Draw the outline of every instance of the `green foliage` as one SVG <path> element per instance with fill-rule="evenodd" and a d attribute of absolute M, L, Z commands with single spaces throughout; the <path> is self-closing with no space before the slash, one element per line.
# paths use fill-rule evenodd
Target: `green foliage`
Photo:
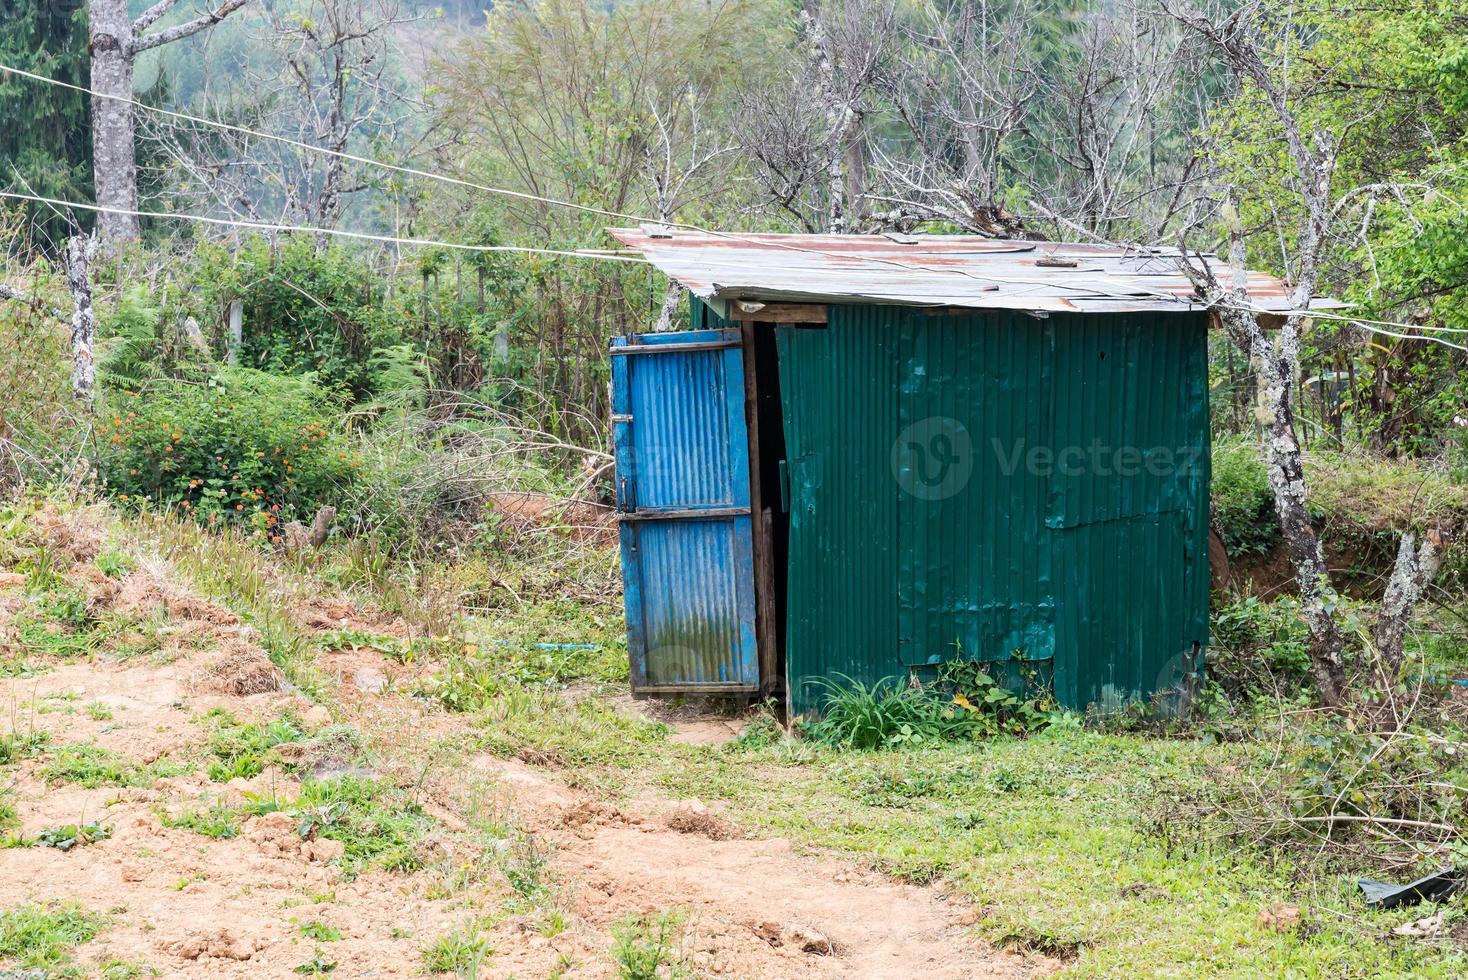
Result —
<path fill-rule="evenodd" d="M 377 268 L 361 252 L 338 246 L 321 248 L 309 237 L 290 237 L 273 242 L 255 236 L 236 247 L 226 243 L 202 245 L 188 271 L 190 311 L 203 324 L 221 326 L 229 303 L 239 299 L 244 308 L 242 365 L 278 375 L 315 376 L 325 387 L 345 388 L 361 399 L 375 394 L 374 381 L 401 381 L 401 373 L 384 370 L 384 356 L 396 366 L 402 363 L 398 355 L 381 353 L 409 341 L 403 328 L 414 320 L 412 305 L 398 305 L 385 295 L 385 283 Z"/>
<path fill-rule="evenodd" d="M 919 746 L 938 742 L 1041 730 L 1050 719 L 1041 698 L 1022 698 L 1000 686 L 982 664 L 959 661 L 942 665 L 936 685 L 927 689 L 914 683 L 902 685 L 888 677 L 870 685 L 845 677 L 823 683 L 828 693 L 819 720 L 805 726 L 805 733 L 815 741 L 843 749 L 858 750 Z"/>
<path fill-rule="evenodd" d="M 680 948 L 686 920 L 685 913 L 675 909 L 656 915 L 646 915 L 627 918 L 613 926 L 614 945 L 610 953 L 618 968 L 618 976 L 624 980 L 666 980 L 670 978 L 690 978 L 695 975 L 685 962 Z"/>
<path fill-rule="evenodd" d="M 378 867 L 393 871 L 410 871 L 422 866 L 416 845 L 432 826 L 432 821 L 417 803 L 400 797 L 395 791 L 373 779 L 345 775 L 305 783 L 291 811 L 300 820 L 299 831 L 302 837 L 316 835 L 342 843 L 346 850 L 340 862 L 344 872 L 355 874 L 370 867 Z"/>
<path fill-rule="evenodd" d="M 19 905 L 0 913 L 0 964 L 8 964 L 14 971 L 38 971 L 44 975 L 63 975 L 70 965 L 69 950 L 93 939 L 102 929 L 104 920 L 74 905 Z"/>
<path fill-rule="evenodd" d="M 165 312 L 146 285 L 136 284 L 125 290 L 117 302 L 99 322 L 99 340 L 97 346 L 97 375 L 107 389 L 136 392 L 154 383 L 175 379 L 203 382 L 213 367 L 210 352 L 196 349 L 173 322 L 165 322 Z"/>
<path fill-rule="evenodd" d="M 220 803 L 216 803 L 205 810 L 192 809 L 173 815 L 165 813 L 160 814 L 160 821 L 164 827 L 176 829 L 185 829 L 215 840 L 231 839 L 238 836 L 241 828 L 236 813 Z"/>
<path fill-rule="evenodd" d="M 315 976 L 323 976 L 333 973 L 336 969 L 338 964 L 325 958 L 323 951 L 316 949 L 312 959 L 293 968 L 293 973 Z"/>
<path fill-rule="evenodd" d="M 301 742 L 306 736 L 293 721 L 282 718 L 266 723 L 242 723 L 226 712 L 220 712 L 212 715 L 215 726 L 209 738 L 207 750 L 212 758 L 206 771 L 213 782 L 225 782 L 237 778 L 249 778 L 261 773 L 275 756 L 273 750 L 282 745 Z"/>
<path fill-rule="evenodd" d="M 84 93 L 6 74 L 0 78 L 0 117 L 8 121 L 0 135 L 0 187 L 66 200 L 91 200 L 91 115 Z M 88 23 L 85 5 L 48 0 L 8 0 L 3 12 L 5 31 L 0 36 L 0 62 L 75 86 L 89 86 Z M 43 205 L 29 207 L 40 240 L 62 241 L 72 231 L 71 220 L 89 221 L 89 215 L 65 216 Z"/>
<path fill-rule="evenodd" d="M 309 522 L 318 506 L 333 503 L 352 484 L 357 464 L 342 433 L 339 400 L 309 377 L 285 378 L 243 369 L 228 369 L 200 384 L 170 381 L 151 386 L 146 394 L 119 392 L 109 413 L 105 413 L 97 467 L 107 487 L 119 500 L 137 505 L 178 507 L 203 523 L 241 523 L 263 535 L 276 536 L 281 522 L 298 516 Z"/>
<path fill-rule="evenodd" d="M 41 832 L 32 842 L 32 846 L 51 848 L 64 852 L 69 851 L 77 847 L 90 845 L 112 837 L 112 829 L 95 821 L 82 825 L 67 825 L 49 828 Z"/>
<path fill-rule="evenodd" d="M 189 767 L 160 760 L 145 766 L 134 763 L 117 753 L 94 744 L 84 743 L 73 743 L 58 747 L 40 771 L 40 778 L 46 782 L 68 782 L 90 789 L 103 786 L 152 787 L 158 779 L 185 773 Z"/>
<path fill-rule="evenodd" d="M 472 920 L 463 928 L 438 938 L 422 951 L 422 962 L 424 970 L 430 974 L 451 974 L 471 980 L 479 976 L 480 966 L 494 952 L 487 935 L 483 935 L 483 927 L 479 920 Z"/>
<path fill-rule="evenodd" d="M 32 729 L 23 734 L 15 730 L 0 735 L 0 765 L 9 765 L 23 759 L 36 757 L 44 751 L 50 740 L 49 732 L 39 729 Z"/>
<path fill-rule="evenodd" d="M 337 928 L 325 923 L 312 921 L 302 924 L 299 928 L 300 934 L 305 938 L 321 942 L 335 942 L 343 939 L 343 933 Z"/>
<path fill-rule="evenodd" d="M 1273 492 L 1256 441 L 1246 436 L 1216 439 L 1212 453 L 1212 509 L 1217 528 L 1230 555 L 1263 554 L 1279 539 Z"/>

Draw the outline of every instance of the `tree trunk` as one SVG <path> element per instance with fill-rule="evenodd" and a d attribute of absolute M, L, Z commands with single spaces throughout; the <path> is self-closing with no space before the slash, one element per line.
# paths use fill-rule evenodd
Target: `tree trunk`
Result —
<path fill-rule="evenodd" d="M 95 331 L 95 321 L 90 273 L 90 263 L 96 252 L 97 241 L 90 237 L 74 237 L 69 240 L 66 258 L 66 268 L 68 287 L 73 300 L 73 311 L 71 321 L 72 384 L 75 397 L 90 407 L 94 401 L 95 385 L 95 364 L 92 350 Z"/>
<path fill-rule="evenodd" d="M 91 86 L 93 90 L 117 98 L 92 98 L 94 177 L 97 204 L 101 207 L 129 211 L 137 211 L 138 200 L 132 104 L 118 100 L 133 98 L 133 27 L 126 0 L 88 0 L 90 24 Z M 139 220 L 135 215 L 104 212 L 99 213 L 98 228 L 101 238 L 109 247 L 138 240 L 141 234 Z"/>

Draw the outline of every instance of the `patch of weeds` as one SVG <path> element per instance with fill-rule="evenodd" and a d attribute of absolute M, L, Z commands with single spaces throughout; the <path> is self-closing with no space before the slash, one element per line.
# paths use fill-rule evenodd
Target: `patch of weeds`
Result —
<path fill-rule="evenodd" d="M 324 976 L 335 971 L 338 964 L 325 958 L 323 951 L 316 950 L 311 960 L 297 966 L 293 969 L 293 973 L 315 976 Z"/>
<path fill-rule="evenodd" d="M 439 938 L 422 950 L 422 962 L 424 970 L 431 974 L 451 974 L 470 979 L 478 977 L 480 966 L 494 952 L 483 932 L 482 922 L 476 919 L 469 922 L 462 928 Z"/>
<path fill-rule="evenodd" d="M 89 717 L 96 721 L 105 721 L 113 719 L 113 711 L 100 701 L 95 701 L 88 704 L 86 709 Z"/>
<path fill-rule="evenodd" d="M 20 905 L 0 913 L 0 963 L 17 972 L 37 971 L 46 976 L 63 974 L 71 968 L 70 950 L 93 939 L 101 930 L 104 924 L 102 918 L 73 905 Z"/>
<path fill-rule="evenodd" d="M 0 765 L 9 765 L 24 759 L 36 757 L 44 751 L 50 740 L 49 732 L 42 729 L 33 729 L 23 734 L 14 730 L 5 734 L 0 734 Z"/>
<path fill-rule="evenodd" d="M 421 866 L 422 860 L 415 847 L 432 826 L 432 820 L 415 801 L 400 799 L 397 791 L 375 780 L 350 776 L 340 776 L 335 778 L 306 782 L 291 812 L 300 820 L 299 831 L 302 837 L 316 835 L 342 843 L 346 850 L 339 862 L 346 873 L 355 874 L 369 867 L 378 867 L 395 871 L 411 871 Z"/>
<path fill-rule="evenodd" d="M 450 656 L 445 666 L 420 685 L 419 695 L 436 701 L 450 711 L 471 712 L 480 710 L 508 689 L 560 688 L 573 681 L 590 680 L 611 683 L 618 679 L 616 672 L 607 670 L 605 647 L 600 644 L 558 644 L 497 641 L 485 646 L 469 644 Z M 622 665 L 620 679 L 625 679 L 625 652 L 617 652 L 611 659 Z"/>
<path fill-rule="evenodd" d="M 83 825 L 66 825 L 45 829 L 31 841 L 31 846 L 52 848 L 66 853 L 78 847 L 87 846 L 112 837 L 112 828 L 94 821 Z"/>
<path fill-rule="evenodd" d="M 503 757 L 517 757 L 551 767 L 577 769 L 592 766 L 610 765 L 629 767 L 644 763 L 653 754 L 654 746 L 664 743 L 669 728 L 620 713 L 601 699 L 587 698 L 571 703 L 558 692 L 514 686 L 507 688 L 480 713 L 481 744 L 487 750 Z"/>
<path fill-rule="evenodd" d="M 117 753 L 94 744 L 84 743 L 72 743 L 58 748 L 40 772 L 40 778 L 47 783 L 67 782 L 87 788 L 95 788 L 106 785 L 125 787 L 151 787 L 160 779 L 184 774 L 189 771 L 189 766 L 161 760 L 142 767 Z"/>
<path fill-rule="evenodd" d="M 226 712 L 217 711 L 209 713 L 215 724 L 206 748 L 213 758 L 207 768 L 208 777 L 215 782 L 226 782 L 235 778 L 250 778 L 260 774 L 271 761 L 278 761 L 278 754 L 273 751 L 280 746 L 302 741 L 306 736 L 293 721 L 282 718 L 265 724 L 241 722 Z"/>
<path fill-rule="evenodd" d="M 549 891 L 549 885 L 544 875 L 549 865 L 549 855 L 543 846 L 531 835 L 526 834 L 516 837 L 503 852 L 499 862 L 500 869 L 515 896 L 512 903 L 518 911 L 540 904 Z"/>
<path fill-rule="evenodd" d="M 99 975 L 102 980 L 136 980 L 136 978 L 159 976 L 159 972 L 148 964 L 142 962 L 111 959 L 99 965 Z"/>
<path fill-rule="evenodd" d="M 338 929 L 325 923 L 315 921 L 305 923 L 299 926 L 299 932 L 305 938 L 321 942 L 335 942 L 343 939 L 343 933 Z"/>
<path fill-rule="evenodd" d="M 233 839 L 240 834 L 240 826 L 237 813 L 220 803 L 216 802 L 206 810 L 189 810 L 175 815 L 159 812 L 160 821 L 164 827 L 188 830 L 212 839 Z"/>
<path fill-rule="evenodd" d="M 21 571 L 27 574 L 26 593 L 36 595 L 63 587 L 66 583 L 63 573 L 63 564 L 50 549 L 43 545 L 35 548 L 20 567 Z"/>
<path fill-rule="evenodd" d="M 1026 693 L 1022 697 L 994 679 L 991 665 L 960 659 L 938 666 L 936 681 L 928 686 L 883 679 L 869 685 L 846 677 L 821 682 L 827 691 L 820 720 L 806 726 L 804 731 L 815 741 L 846 750 L 914 747 L 1007 734 L 1018 735 L 1041 731 L 1049 722 L 1053 705 L 1045 692 L 1036 689 L 1035 678 L 1018 655 L 1004 666 L 1013 666 Z"/>
<path fill-rule="evenodd" d="M 340 629 L 321 633 L 317 639 L 318 645 L 325 650 L 361 651 L 368 650 L 379 653 L 401 664 L 411 664 L 416 658 L 416 651 L 410 641 L 387 635 L 354 629 Z"/>
<path fill-rule="evenodd" d="M 109 550 L 99 554 L 95 561 L 96 566 L 106 577 L 114 579 L 121 579 L 127 576 L 133 569 L 133 562 L 129 557 L 118 551 Z"/>
<path fill-rule="evenodd" d="M 686 963 L 681 947 L 686 916 L 679 910 L 671 910 L 656 916 L 641 916 L 624 919 L 612 928 L 614 940 L 611 956 L 618 966 L 618 976 L 624 980 L 669 980 L 673 978 L 692 978 L 694 974 Z"/>
<path fill-rule="evenodd" d="M 8 833 L 19 825 L 19 815 L 13 801 L 13 792 L 7 788 L 0 788 L 0 833 Z"/>
<path fill-rule="evenodd" d="M 748 723 L 736 738 L 727 743 L 728 750 L 736 752 L 758 751 L 777 745 L 789 737 L 772 712 L 762 711 Z"/>
<path fill-rule="evenodd" d="M 891 773 L 879 770 L 868 772 L 858 780 L 854 788 L 854 795 L 861 802 L 871 806 L 884 807 L 905 807 L 913 800 L 933 795 L 939 787 L 935 777 L 920 773 Z"/>

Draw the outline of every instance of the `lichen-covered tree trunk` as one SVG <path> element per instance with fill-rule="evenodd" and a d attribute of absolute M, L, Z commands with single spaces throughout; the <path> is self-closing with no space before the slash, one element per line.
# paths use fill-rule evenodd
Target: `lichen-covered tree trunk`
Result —
<path fill-rule="evenodd" d="M 94 400 L 95 388 L 95 362 L 93 352 L 95 333 L 95 319 L 90 271 L 91 262 L 95 255 L 97 244 L 94 238 L 77 236 L 70 239 L 66 255 L 66 271 L 68 288 L 73 300 L 70 344 L 73 364 L 72 383 L 75 397 L 90 407 Z"/>
<path fill-rule="evenodd" d="M 115 98 L 92 98 L 94 177 L 96 199 L 99 206 L 125 212 L 136 211 L 138 200 L 134 134 L 133 105 L 123 100 L 133 97 L 133 26 L 126 0 L 89 0 L 91 67 L 91 89 Z M 103 211 L 99 214 L 98 228 L 101 238 L 110 246 L 140 238 L 140 222 L 135 215 Z"/>
<path fill-rule="evenodd" d="M 1269 481 L 1274 494 L 1278 526 L 1295 571 L 1302 615 L 1310 629 L 1312 670 L 1323 701 L 1331 705 L 1343 704 L 1346 695 L 1345 640 L 1335 612 L 1338 598 L 1330 582 L 1322 545 L 1308 510 L 1302 450 L 1296 434 L 1295 413 L 1299 333 L 1299 317 L 1289 317 L 1273 342 L 1256 323 L 1230 331 L 1245 341 L 1258 380 L 1256 414 L 1265 434 L 1265 459 Z M 1230 310 L 1230 316 L 1254 320 L 1252 314 Z"/>

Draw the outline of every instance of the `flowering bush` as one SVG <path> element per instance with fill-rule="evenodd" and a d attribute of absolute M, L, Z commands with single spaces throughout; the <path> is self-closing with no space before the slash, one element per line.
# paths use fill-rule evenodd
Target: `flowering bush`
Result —
<path fill-rule="evenodd" d="M 342 431 L 340 399 L 307 377 L 282 377 L 245 369 L 227 369 L 201 384 L 167 381 L 137 392 L 115 391 L 100 419 L 97 464 L 106 487 L 118 500 L 136 506 L 175 506 L 204 523 L 243 523 L 273 538 L 281 521 L 310 517 L 318 506 L 335 502 L 354 483 L 359 464 Z"/>

